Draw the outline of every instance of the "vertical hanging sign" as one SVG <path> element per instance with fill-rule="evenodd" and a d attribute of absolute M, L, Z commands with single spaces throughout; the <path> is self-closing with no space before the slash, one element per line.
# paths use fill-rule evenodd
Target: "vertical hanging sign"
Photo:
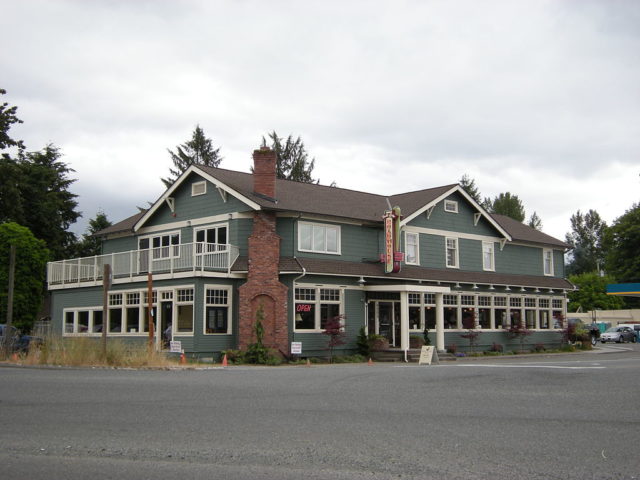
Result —
<path fill-rule="evenodd" d="M 394 207 L 391 211 L 386 211 L 383 217 L 385 234 L 385 253 L 381 256 L 385 265 L 385 273 L 396 273 L 400 271 L 402 261 L 404 257 L 400 249 L 400 228 L 401 212 L 400 207 Z"/>

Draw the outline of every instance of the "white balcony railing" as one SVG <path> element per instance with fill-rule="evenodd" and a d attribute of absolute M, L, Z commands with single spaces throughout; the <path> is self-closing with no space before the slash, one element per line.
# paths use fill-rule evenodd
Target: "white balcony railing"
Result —
<path fill-rule="evenodd" d="M 149 274 L 171 274 L 179 272 L 198 271 L 229 271 L 239 254 L 238 248 L 229 244 L 186 243 L 144 250 L 136 250 L 53 262 L 49 262 L 47 268 L 47 281 L 50 286 L 72 286 L 88 282 L 101 283 L 105 264 L 111 264 L 112 280 Z"/>

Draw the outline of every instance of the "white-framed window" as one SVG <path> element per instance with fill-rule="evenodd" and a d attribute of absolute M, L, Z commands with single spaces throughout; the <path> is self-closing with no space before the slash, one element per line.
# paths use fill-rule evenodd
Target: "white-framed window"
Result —
<path fill-rule="evenodd" d="M 444 203 L 444 209 L 446 212 L 453 213 L 458 213 L 458 203 L 457 201 L 449 200 L 445 200 Z"/>
<path fill-rule="evenodd" d="M 176 290 L 176 300 L 175 304 L 176 308 L 176 324 L 173 328 L 173 332 L 178 335 L 187 334 L 192 334 L 194 330 L 194 288 L 180 288 Z"/>
<path fill-rule="evenodd" d="M 207 181 L 201 181 L 197 182 L 193 182 L 191 185 L 191 195 L 193 196 L 197 196 L 206 194 L 207 187 L 206 182 Z"/>
<path fill-rule="evenodd" d="M 419 265 L 419 234 L 411 232 L 405 232 L 405 264 Z"/>
<path fill-rule="evenodd" d="M 488 271 L 495 271 L 494 248 L 494 242 L 484 242 L 483 240 L 482 244 L 483 266 L 483 270 Z"/>
<path fill-rule="evenodd" d="M 205 311 L 204 332 L 206 335 L 225 334 L 232 334 L 232 325 L 231 318 L 232 292 L 230 287 L 215 285 L 207 285 L 205 288 Z"/>
<path fill-rule="evenodd" d="M 450 268 L 458 268 L 459 264 L 458 251 L 458 239 L 451 237 L 445 237 L 446 249 L 446 266 Z"/>
<path fill-rule="evenodd" d="M 299 222 L 298 227 L 298 251 L 332 254 L 340 254 L 340 226 L 335 225 L 308 223 L 310 222 Z"/>
<path fill-rule="evenodd" d="M 295 304 L 294 311 L 295 313 L 294 330 L 302 332 L 320 332 L 325 328 L 328 321 L 340 315 L 343 309 L 342 302 L 342 290 L 338 288 L 313 287 L 315 288 L 295 288 Z"/>
<path fill-rule="evenodd" d="M 552 276 L 554 271 L 553 260 L 553 250 L 549 249 L 543 249 L 543 265 L 544 275 L 548 276 Z"/>
<path fill-rule="evenodd" d="M 200 254 L 226 250 L 226 245 L 228 242 L 228 224 L 221 224 L 218 225 L 194 229 L 194 236 L 196 244 L 196 253 Z"/>
<path fill-rule="evenodd" d="M 147 261 L 149 257 L 147 251 L 151 248 L 151 258 L 154 260 L 179 257 L 180 255 L 180 231 L 139 238 L 138 244 L 138 248 L 141 252 L 140 262 L 141 260 L 141 266 Z"/>

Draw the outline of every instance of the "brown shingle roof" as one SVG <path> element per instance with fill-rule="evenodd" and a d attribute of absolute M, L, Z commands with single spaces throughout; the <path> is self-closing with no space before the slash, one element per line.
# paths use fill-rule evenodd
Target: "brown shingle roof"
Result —
<path fill-rule="evenodd" d="M 475 272 L 450 269 L 439 269 L 404 265 L 400 273 L 385 274 L 383 263 L 367 263 L 305 258 L 280 257 L 279 271 L 283 273 L 302 273 L 304 268 L 307 274 L 314 274 L 343 276 L 401 280 L 420 280 L 425 281 L 472 284 L 520 287 L 533 287 L 571 290 L 574 286 L 564 278 L 527 275 L 504 274 L 491 272 Z M 231 270 L 235 272 L 247 272 L 247 267 L 246 257 L 239 257 Z"/>
<path fill-rule="evenodd" d="M 146 212 L 146 209 L 121 221 L 95 233 L 94 236 L 103 236 L 111 234 L 126 232 L 131 232 L 134 226 L 137 222 Z"/>
<path fill-rule="evenodd" d="M 514 241 L 520 241 L 531 242 L 565 248 L 570 248 L 568 244 L 535 229 L 509 217 L 504 215 L 494 214 L 490 214 L 495 221 L 511 235 Z"/>

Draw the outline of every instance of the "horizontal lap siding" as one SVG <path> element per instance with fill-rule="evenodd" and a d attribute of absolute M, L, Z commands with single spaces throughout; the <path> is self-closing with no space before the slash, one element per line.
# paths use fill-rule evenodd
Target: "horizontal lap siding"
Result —
<path fill-rule="evenodd" d="M 495 255 L 496 271 L 500 273 L 512 274 L 543 275 L 542 250 L 541 248 L 521 246 L 519 245 L 506 245 L 502 251 L 498 248 L 495 249 Z"/>
<path fill-rule="evenodd" d="M 227 213 L 249 211 L 251 208 L 236 198 L 228 194 L 226 203 L 224 202 L 216 187 L 207 181 L 207 194 L 191 197 L 191 187 L 192 183 L 202 181 L 203 177 L 193 174 L 185 180 L 172 195 L 175 200 L 175 218 L 165 201 L 146 223 L 145 226 L 166 226 L 169 231 L 172 223 L 177 222 L 213 216 Z"/>

